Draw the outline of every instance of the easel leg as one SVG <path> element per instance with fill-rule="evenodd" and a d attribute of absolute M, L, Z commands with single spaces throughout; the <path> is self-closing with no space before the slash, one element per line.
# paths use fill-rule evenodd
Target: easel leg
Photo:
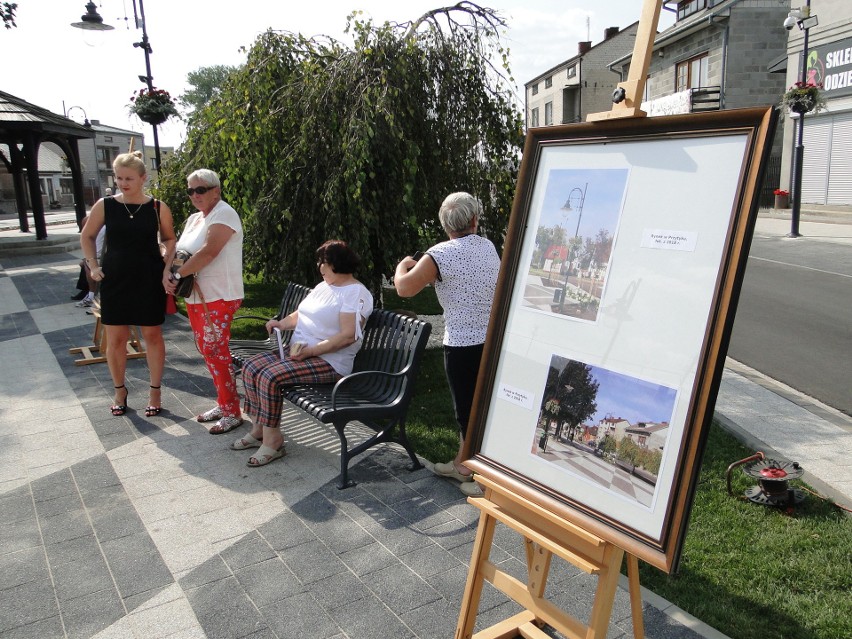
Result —
<path fill-rule="evenodd" d="M 483 563 L 488 560 L 493 540 L 496 520 L 486 513 L 482 512 L 479 522 L 471 558 L 468 575 L 462 601 L 461 611 L 454 639 L 471 639 L 475 625 L 484 579 L 481 568 Z"/>
<path fill-rule="evenodd" d="M 621 564 L 624 551 L 613 545 L 608 545 L 605 552 L 605 557 L 601 571 L 598 576 L 598 583 L 593 606 L 590 615 L 586 639 L 602 639 L 606 636 L 619 577 Z"/>
<path fill-rule="evenodd" d="M 542 627 L 547 624 L 569 639 L 602 639 L 606 637 L 625 553 L 623 549 L 527 501 L 521 496 L 480 475 L 475 479 L 487 489 L 484 497 L 469 500 L 481 513 L 455 635 L 455 639 L 548 639 Z M 598 579 L 588 625 L 544 598 L 552 558 L 558 557 Z M 489 561 L 497 521 L 523 535 L 528 573 L 525 583 Z M 523 608 L 521 612 L 473 634 L 482 591 L 485 580 Z M 644 639 L 637 558 L 627 555 L 634 639 Z"/>
<path fill-rule="evenodd" d="M 632 620 L 634 632 L 634 639 L 644 639 L 644 627 L 639 572 L 638 560 L 634 555 L 627 553 L 626 557 Z"/>

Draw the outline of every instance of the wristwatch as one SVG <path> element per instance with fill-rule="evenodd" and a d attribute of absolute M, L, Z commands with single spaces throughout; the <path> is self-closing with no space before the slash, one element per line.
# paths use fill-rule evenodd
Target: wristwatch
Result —
<path fill-rule="evenodd" d="M 181 278 L 180 272 L 176 271 L 172 274 L 175 280 L 180 280 Z"/>

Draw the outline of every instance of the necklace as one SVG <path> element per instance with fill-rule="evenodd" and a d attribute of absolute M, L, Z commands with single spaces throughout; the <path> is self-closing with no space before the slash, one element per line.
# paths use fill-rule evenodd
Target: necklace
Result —
<path fill-rule="evenodd" d="M 136 210 L 132 211 L 130 209 L 124 201 L 120 202 L 122 203 L 128 214 L 130 219 L 132 220 L 133 219 L 135 214 L 137 214 L 143 205 L 147 203 L 148 202 L 144 202 L 136 206 Z"/>

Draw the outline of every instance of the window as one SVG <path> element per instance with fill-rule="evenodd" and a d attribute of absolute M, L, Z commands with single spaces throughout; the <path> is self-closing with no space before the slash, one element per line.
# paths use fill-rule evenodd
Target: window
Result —
<path fill-rule="evenodd" d="M 683 0 L 677 4 L 677 20 L 680 20 L 707 7 L 707 0 Z"/>
<path fill-rule="evenodd" d="M 572 78 L 576 76 L 577 72 L 577 65 L 575 64 L 568 68 L 567 72 L 567 76 L 568 78 Z"/>
<path fill-rule="evenodd" d="M 551 88 L 552 86 L 552 76 L 550 76 L 545 79 L 545 88 Z"/>
<path fill-rule="evenodd" d="M 553 103 L 548 101 L 545 105 L 545 125 L 548 126 L 553 124 Z"/>
<path fill-rule="evenodd" d="M 537 83 L 533 85 L 531 89 L 532 95 L 537 95 L 539 91 L 538 83 Z"/>
<path fill-rule="evenodd" d="M 539 127 L 539 108 L 537 107 L 531 110 L 530 119 L 530 127 Z"/>
<path fill-rule="evenodd" d="M 677 92 L 692 88 L 697 88 L 708 85 L 708 69 L 709 55 L 706 53 L 686 61 L 677 64 L 676 69 L 676 85 L 675 89 Z"/>
<path fill-rule="evenodd" d="M 112 171 L 112 161 L 120 154 L 118 147 L 112 147 L 98 146 L 96 150 L 97 156 L 97 160 L 99 169 L 108 171 Z"/>

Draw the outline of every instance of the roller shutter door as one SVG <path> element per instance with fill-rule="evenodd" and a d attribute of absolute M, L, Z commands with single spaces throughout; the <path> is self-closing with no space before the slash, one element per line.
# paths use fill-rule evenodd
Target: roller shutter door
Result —
<path fill-rule="evenodd" d="M 833 116 L 831 160 L 829 167 L 829 179 L 826 203 L 830 205 L 852 205 L 852 153 L 850 153 L 850 145 L 852 145 L 852 113 L 844 113 Z"/>
<path fill-rule="evenodd" d="M 852 155 L 848 152 L 852 140 L 852 112 L 806 118 L 804 133 L 804 143 L 805 147 L 802 180 L 802 203 L 826 205 L 852 205 Z"/>

